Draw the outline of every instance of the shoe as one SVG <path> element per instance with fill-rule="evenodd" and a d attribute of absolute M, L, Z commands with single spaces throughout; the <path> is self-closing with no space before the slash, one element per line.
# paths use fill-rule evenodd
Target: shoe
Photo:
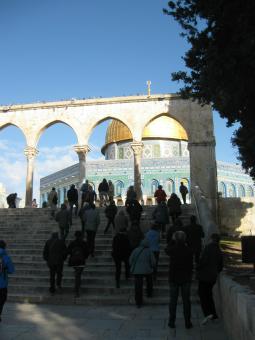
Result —
<path fill-rule="evenodd" d="M 174 329 L 176 327 L 174 322 L 170 321 L 168 323 L 168 327 Z"/>
<path fill-rule="evenodd" d="M 193 324 L 190 322 L 186 323 L 185 324 L 185 328 L 188 329 L 189 329 L 193 328 Z"/>
<path fill-rule="evenodd" d="M 136 307 L 140 309 L 142 306 L 142 304 L 136 304 Z"/>
<path fill-rule="evenodd" d="M 210 320 L 212 320 L 214 316 L 211 314 L 207 316 L 206 316 L 202 322 L 201 324 L 204 325 Z"/>

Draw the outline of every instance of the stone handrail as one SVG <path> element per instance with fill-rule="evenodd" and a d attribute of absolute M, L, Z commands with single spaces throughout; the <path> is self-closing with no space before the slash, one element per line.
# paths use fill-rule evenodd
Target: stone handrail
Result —
<path fill-rule="evenodd" d="M 209 243 L 210 237 L 213 233 L 219 233 L 219 229 L 213 218 L 213 215 L 211 211 L 207 200 L 200 188 L 198 186 L 194 186 L 191 190 L 192 197 L 194 201 L 197 212 L 198 217 L 197 215 L 199 221 L 203 227 L 205 235 L 205 244 Z"/>

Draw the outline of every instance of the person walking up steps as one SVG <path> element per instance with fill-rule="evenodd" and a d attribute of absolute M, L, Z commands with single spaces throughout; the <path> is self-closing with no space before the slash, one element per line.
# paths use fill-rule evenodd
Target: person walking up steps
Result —
<path fill-rule="evenodd" d="M 8 274 L 10 274 L 14 273 L 14 266 L 11 259 L 8 255 L 5 249 L 6 249 L 6 245 L 5 241 L 1 240 L 0 241 L 0 323 L 2 320 L 2 313 L 4 305 L 7 299 L 7 295 L 8 293 L 7 289 L 8 285 Z"/>
<path fill-rule="evenodd" d="M 111 200 L 109 205 L 105 208 L 105 214 L 108 220 L 107 226 L 105 227 L 104 234 L 106 234 L 111 224 L 114 230 L 115 228 L 115 217 L 117 213 L 117 207 L 114 200 Z"/>
<path fill-rule="evenodd" d="M 48 204 L 51 210 L 51 217 L 54 218 L 56 209 L 57 208 L 58 198 L 57 191 L 56 193 L 55 187 L 52 187 L 52 189 L 50 193 L 49 192 L 48 200 Z"/>
<path fill-rule="evenodd" d="M 154 196 L 156 198 L 157 204 L 160 204 L 161 202 L 165 202 L 166 200 L 167 195 L 166 194 L 162 187 L 162 185 L 159 185 L 157 190 L 155 191 Z"/>
<path fill-rule="evenodd" d="M 156 263 L 154 255 L 151 249 L 150 249 L 148 240 L 144 239 L 136 249 L 134 249 L 130 256 L 129 260 L 131 273 L 135 276 L 135 301 L 138 308 L 142 307 L 143 303 L 143 278 L 146 277 L 147 291 L 147 297 L 152 297 L 153 291 L 153 280 L 152 276 Z"/>
<path fill-rule="evenodd" d="M 121 265 L 123 261 L 125 265 L 125 272 L 126 280 L 129 278 L 130 274 L 129 262 L 130 250 L 131 250 L 129 240 L 127 235 L 127 231 L 125 226 L 122 226 L 117 234 L 114 236 L 112 244 L 112 256 L 114 260 L 116 268 L 115 276 L 116 284 L 116 288 L 120 288 Z"/>
<path fill-rule="evenodd" d="M 176 219 L 180 216 L 182 212 L 181 207 L 181 202 L 178 196 L 174 193 L 172 193 L 169 199 L 168 198 L 167 204 L 169 215 L 172 219 L 172 223 L 174 224 Z"/>
<path fill-rule="evenodd" d="M 202 248 L 202 239 L 205 237 L 204 232 L 202 226 L 196 223 L 196 216 L 192 215 L 190 218 L 190 224 L 185 227 L 184 230 L 187 236 L 187 242 L 188 246 L 192 249 L 194 258 L 197 265 L 199 263 L 200 255 Z"/>
<path fill-rule="evenodd" d="M 109 186 L 107 180 L 104 178 L 102 182 L 99 184 L 98 188 L 100 203 L 100 207 L 105 206 L 106 206 L 106 205 L 108 198 Z"/>
<path fill-rule="evenodd" d="M 76 189 L 74 184 L 72 184 L 70 188 L 67 192 L 67 197 L 70 209 L 70 218 L 72 223 L 72 218 L 73 206 L 75 206 L 75 217 L 77 217 L 78 211 L 78 190 Z"/>
<path fill-rule="evenodd" d="M 213 293 L 212 291 L 217 279 L 218 274 L 222 271 L 223 267 L 223 256 L 219 244 L 220 240 L 220 236 L 216 233 L 211 235 L 211 242 L 206 246 L 202 252 L 201 257 L 199 263 L 197 267 L 197 276 L 199 283 L 198 290 L 202 309 L 205 317 L 201 324 L 206 324 L 210 320 L 218 319 L 218 315 L 217 315 L 213 297 Z"/>
<path fill-rule="evenodd" d="M 179 190 L 181 194 L 183 200 L 183 204 L 186 204 L 186 197 L 188 193 L 188 189 L 184 184 L 182 181 L 181 184 L 179 188 Z"/>
<path fill-rule="evenodd" d="M 87 243 L 83 239 L 83 235 L 81 231 L 76 231 L 75 234 L 75 240 L 70 243 L 68 247 L 67 253 L 70 255 L 68 264 L 69 266 L 74 268 L 75 281 L 75 285 L 74 289 L 75 293 L 75 297 L 80 297 L 81 277 L 82 273 L 84 269 L 86 262 L 87 257 L 88 259 L 89 253 L 89 248 Z"/>
<path fill-rule="evenodd" d="M 168 326 L 171 328 L 175 328 L 176 312 L 179 290 L 181 290 L 181 292 L 183 303 L 183 310 L 185 321 L 185 327 L 188 329 L 192 328 L 193 326 L 191 322 L 191 311 L 190 292 L 192 277 L 193 263 L 192 250 L 185 244 L 186 238 L 185 232 L 180 231 L 176 231 L 173 236 L 175 243 L 171 245 L 171 243 L 167 246 L 166 250 L 166 254 L 170 256 L 169 267 L 169 285 L 170 291 L 169 314 L 169 321 Z"/>
<path fill-rule="evenodd" d="M 67 249 L 65 243 L 63 239 L 59 239 L 58 234 L 58 232 L 53 232 L 51 237 L 50 239 L 46 241 L 43 252 L 43 257 L 45 261 L 46 261 L 50 271 L 50 284 L 49 293 L 54 294 L 56 290 L 55 284 L 55 280 L 56 280 L 56 284 L 59 291 L 62 287 L 62 283 L 63 265 L 65 260 L 67 256 Z"/>
<path fill-rule="evenodd" d="M 56 218 L 55 219 L 59 226 L 61 238 L 65 240 L 67 238 L 69 231 L 69 230 L 71 223 L 71 219 L 70 212 L 67 210 L 67 206 L 65 204 L 61 204 L 61 210 L 56 214 Z"/>
<path fill-rule="evenodd" d="M 90 204 L 86 210 L 84 211 L 83 218 L 86 234 L 87 232 L 87 239 L 89 250 L 90 255 L 93 257 L 95 256 L 95 239 L 97 230 L 100 223 L 100 218 L 99 211 L 95 206 L 95 204 Z"/>
<path fill-rule="evenodd" d="M 156 224 L 155 223 L 151 225 L 151 229 L 145 234 L 145 238 L 148 240 L 150 248 L 153 252 L 155 259 L 155 265 L 153 274 L 153 278 L 154 282 L 156 281 L 157 277 L 157 270 L 159 258 L 160 250 L 160 227 Z"/>

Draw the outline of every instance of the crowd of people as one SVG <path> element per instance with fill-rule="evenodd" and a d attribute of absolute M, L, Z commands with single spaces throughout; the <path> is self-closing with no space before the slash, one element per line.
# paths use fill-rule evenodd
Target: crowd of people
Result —
<path fill-rule="evenodd" d="M 205 318 L 203 323 L 218 318 L 213 299 L 212 290 L 217 278 L 218 273 L 222 270 L 223 264 L 222 254 L 219 245 L 219 234 L 211 234 L 211 242 L 203 247 L 204 232 L 202 226 L 196 222 L 196 217 L 191 215 L 189 225 L 183 225 L 181 217 L 182 211 L 182 203 L 176 194 L 171 194 L 169 200 L 161 185 L 156 189 L 155 196 L 157 204 L 152 213 L 152 222 L 147 231 L 143 232 L 140 226 L 140 221 L 143 208 L 139 202 L 133 186 L 128 188 L 125 206 L 118 209 L 113 199 L 114 195 L 114 188 L 108 191 L 112 184 L 104 179 L 99 193 L 100 201 L 100 206 L 104 208 L 107 223 L 104 230 L 105 235 L 111 226 L 113 234 L 111 255 L 115 264 L 115 287 L 120 289 L 122 261 L 124 263 L 126 280 L 129 280 L 132 273 L 134 280 L 135 304 L 140 309 L 143 304 L 143 281 L 146 280 L 146 293 L 148 298 L 153 297 L 153 287 L 157 281 L 158 267 L 160 260 L 160 245 L 165 238 L 166 244 L 165 252 L 169 257 L 169 283 L 170 291 L 169 314 L 169 328 L 175 328 L 176 311 L 179 289 L 182 295 L 185 324 L 187 329 L 192 328 L 190 293 L 192 278 L 194 274 L 198 282 L 198 291 L 202 308 Z M 74 268 L 74 289 L 76 298 L 80 296 L 81 282 L 81 276 L 89 256 L 94 257 L 96 236 L 100 221 L 99 209 L 95 205 L 96 195 L 87 180 L 82 187 L 81 205 L 80 210 L 78 204 L 79 196 L 76 188 L 73 184 L 67 192 L 68 206 L 62 203 L 60 211 L 56 212 L 57 197 L 55 187 L 49 196 L 49 202 L 51 209 L 51 215 L 58 222 L 59 230 L 55 230 L 45 244 L 43 251 L 43 257 L 49 267 L 50 281 L 49 292 L 54 295 L 57 290 L 62 290 L 62 281 L 64 260 L 68 259 L 68 265 Z M 10 259 L 6 253 L 4 241 L 0 241 L 0 315 L 7 296 L 7 282 L 1 278 L 1 261 L 6 264 L 6 273 L 12 273 L 14 269 Z M 75 239 L 67 244 L 67 238 L 72 222 L 73 215 L 81 219 L 81 229 L 75 232 Z M 186 197 L 183 196 L 183 204 L 186 204 Z M 83 239 L 86 234 L 86 241 Z"/>

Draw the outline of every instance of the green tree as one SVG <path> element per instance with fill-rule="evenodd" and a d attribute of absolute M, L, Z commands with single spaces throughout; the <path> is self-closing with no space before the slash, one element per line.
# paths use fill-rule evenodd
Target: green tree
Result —
<path fill-rule="evenodd" d="M 211 104 L 213 108 L 218 111 L 223 118 L 227 118 L 227 125 L 230 126 L 237 122 L 241 124 L 232 137 L 232 143 L 239 148 L 239 158 L 244 169 L 255 179 L 255 122 L 254 118 L 255 108 L 255 0 L 177 0 L 168 2 L 168 7 L 164 9 L 164 13 L 172 16 L 182 27 L 183 31 L 182 36 L 187 39 L 190 47 L 183 58 L 188 69 L 188 72 L 180 71 L 172 74 L 172 79 L 183 82 L 183 86 L 179 93 L 185 98 L 192 98 L 203 104 Z"/>

